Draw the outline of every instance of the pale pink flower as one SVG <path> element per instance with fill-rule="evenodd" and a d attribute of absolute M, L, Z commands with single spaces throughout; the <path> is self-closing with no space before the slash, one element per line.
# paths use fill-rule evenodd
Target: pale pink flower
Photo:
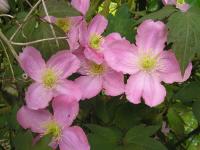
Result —
<path fill-rule="evenodd" d="M 33 79 L 35 82 L 30 85 L 26 93 L 25 99 L 28 107 L 32 109 L 39 109 L 44 108 L 48 106 L 48 104 L 54 96 L 56 96 L 61 93 L 73 96 L 77 99 L 75 100 L 80 100 L 81 96 L 81 93 L 79 87 L 73 82 L 65 79 L 74 73 L 78 70 L 80 66 L 80 62 L 76 56 L 66 50 L 61 51 L 57 53 L 50 58 L 46 64 L 39 51 L 32 47 L 27 47 L 22 50 L 24 51 L 19 55 L 20 64 L 23 70 L 27 73 L 29 77 Z"/>
<path fill-rule="evenodd" d="M 184 1 L 186 0 L 162 0 L 164 5 L 176 5 L 176 8 L 180 9 L 181 11 L 186 12 L 190 7 L 190 5 L 189 4 Z"/>
<path fill-rule="evenodd" d="M 88 99 L 93 97 L 99 94 L 102 90 L 104 91 L 106 95 L 112 96 L 116 96 L 121 94 L 124 93 L 124 78 L 122 73 L 121 72 L 117 72 L 112 69 L 104 62 L 101 64 L 97 64 L 94 62 L 85 58 L 84 53 L 83 55 L 82 50 L 79 51 L 75 53 L 81 61 L 81 66 L 79 70 L 79 73 L 83 76 L 81 76 L 75 80 L 75 82 L 80 88 L 82 92 L 82 99 Z"/>
<path fill-rule="evenodd" d="M 89 8 L 90 4 L 90 0 L 72 0 L 71 2 L 72 6 L 80 12 L 81 12 L 83 16 L 68 17 L 62 18 L 57 18 L 53 16 L 45 17 L 43 18 L 47 21 L 58 26 L 59 27 L 66 33 L 67 39 L 67 40 L 71 51 L 72 50 L 79 48 L 80 44 L 79 43 L 80 25 L 81 27 L 83 20 L 84 22 L 84 17 L 86 14 Z"/>
<path fill-rule="evenodd" d="M 146 20 L 138 27 L 136 39 L 136 46 L 123 39 L 115 41 L 109 45 L 109 50 L 105 50 L 104 56 L 107 62 L 111 67 L 117 71 L 121 71 L 126 74 L 130 74 L 131 75 L 128 80 L 125 88 L 125 92 L 128 100 L 134 104 L 138 104 L 141 102 L 141 98 L 143 98 L 146 104 L 152 107 L 157 105 L 163 102 L 166 95 L 166 91 L 164 87 L 161 83 L 162 81 L 166 83 L 182 82 L 188 79 L 191 73 L 192 66 L 191 62 L 185 72 L 184 78 L 182 77 L 179 64 L 173 52 L 171 51 L 163 51 L 167 37 L 167 30 L 166 25 L 159 21 L 155 22 L 151 20 Z"/>
<path fill-rule="evenodd" d="M 119 39 L 120 37 L 121 36 L 117 33 L 113 33 L 105 37 L 102 36 L 102 34 L 106 28 L 108 24 L 108 22 L 105 17 L 102 16 L 98 14 L 93 18 L 89 24 L 88 26 L 87 23 L 83 23 L 81 27 L 80 40 L 81 45 L 84 47 L 84 53 L 87 59 L 89 59 L 93 61 L 98 64 L 99 64 L 103 63 L 104 59 L 104 50 L 106 46 L 109 43 L 113 40 L 115 39 Z"/>
<path fill-rule="evenodd" d="M 79 106 L 77 101 L 63 95 L 60 95 L 53 100 L 52 105 L 54 114 L 52 115 L 49 111 L 44 109 L 36 110 L 29 109 L 29 108 L 25 106 L 21 107 L 19 111 L 17 113 L 17 119 L 20 125 L 25 129 L 31 129 L 32 132 L 40 134 L 37 138 L 37 140 L 46 135 L 50 135 L 52 136 L 52 140 L 50 144 L 50 146 L 54 149 L 55 149 L 59 146 L 60 150 L 81 150 L 89 150 L 90 148 L 87 138 L 84 132 L 80 127 L 76 126 L 71 126 L 78 113 L 79 109 Z"/>

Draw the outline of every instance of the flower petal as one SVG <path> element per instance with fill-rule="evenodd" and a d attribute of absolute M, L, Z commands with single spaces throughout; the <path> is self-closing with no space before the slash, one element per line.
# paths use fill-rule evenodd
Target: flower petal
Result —
<path fill-rule="evenodd" d="M 134 104 L 138 104 L 141 103 L 141 99 L 143 91 L 145 79 L 145 74 L 141 72 L 138 73 L 134 75 L 131 75 L 128 80 L 125 89 L 126 96 L 128 100 L 129 101 Z"/>
<path fill-rule="evenodd" d="M 186 12 L 190 7 L 190 5 L 186 3 L 185 4 L 181 4 L 177 3 L 176 6 L 176 8 L 180 9 L 182 12 Z"/>
<path fill-rule="evenodd" d="M 117 40 L 108 46 L 108 47 L 104 52 L 104 57 L 109 66 L 115 70 L 119 72 L 127 73 L 132 74 L 136 73 L 139 71 L 138 62 L 137 53 L 137 49 L 126 40 Z"/>
<path fill-rule="evenodd" d="M 108 23 L 107 19 L 103 16 L 98 14 L 98 15 L 95 16 L 90 23 L 88 27 L 89 35 L 98 34 L 96 35 L 101 35 L 104 31 L 106 28 L 108 24 Z"/>
<path fill-rule="evenodd" d="M 58 96 L 63 94 L 67 96 L 71 97 L 78 101 L 81 99 L 82 93 L 79 87 L 80 86 L 75 83 L 75 82 L 68 80 L 62 80 L 64 81 L 60 81 L 56 87 L 54 91 L 54 96 Z"/>
<path fill-rule="evenodd" d="M 25 129 L 31 129 L 32 132 L 39 133 L 44 133 L 44 130 L 43 125 L 50 120 L 52 116 L 51 116 L 50 112 L 49 112 L 46 110 L 32 110 L 26 107 L 27 106 L 22 106 L 18 112 L 17 113 L 17 120 L 21 126 Z"/>
<path fill-rule="evenodd" d="M 118 33 L 112 33 L 108 35 L 104 38 L 102 45 L 103 49 L 105 49 L 113 42 L 117 40 L 121 40 L 122 39 L 120 34 Z"/>
<path fill-rule="evenodd" d="M 111 70 L 107 71 L 109 72 L 106 72 L 103 78 L 103 87 L 105 91 L 106 95 L 115 96 L 117 96 L 123 93 L 124 93 L 124 77 L 122 73 Z"/>
<path fill-rule="evenodd" d="M 52 104 L 54 115 L 55 120 L 63 127 L 66 126 L 71 126 L 71 125 L 77 116 L 79 111 L 79 105 L 77 101 L 70 97 L 65 95 L 62 95 L 55 97 L 52 103 Z"/>
<path fill-rule="evenodd" d="M 59 75 L 60 79 L 63 79 L 71 75 L 77 71 L 77 70 L 80 66 L 80 62 L 76 56 L 66 50 L 58 52 L 54 55 L 53 55 L 47 63 L 47 67 L 52 69 Z"/>
<path fill-rule="evenodd" d="M 35 109 L 34 110 L 46 108 L 53 97 L 53 94 L 51 90 L 49 89 L 44 88 L 42 84 L 38 83 L 34 83 L 29 86 L 27 91 L 26 92 L 25 98 L 27 106 L 31 109 Z"/>
<path fill-rule="evenodd" d="M 166 5 L 171 5 L 176 4 L 176 0 L 162 0 L 163 4 Z"/>
<path fill-rule="evenodd" d="M 182 77 L 180 67 L 175 55 L 172 51 L 163 51 L 159 57 L 159 64 L 158 68 L 161 80 L 165 82 L 166 83 L 183 82 L 189 78 L 191 73 L 192 68 L 192 64 L 190 63 L 187 68 L 185 72 L 184 77 Z"/>
<path fill-rule="evenodd" d="M 102 53 L 94 52 L 96 51 L 90 48 L 85 48 L 84 51 L 85 57 L 90 60 L 94 61 L 95 63 L 99 64 L 103 63 L 104 59 L 104 58 Z"/>
<path fill-rule="evenodd" d="M 82 13 L 84 15 L 86 15 L 87 10 L 88 11 L 90 4 L 90 0 L 72 0 L 71 2 L 72 6 Z"/>
<path fill-rule="evenodd" d="M 166 40 L 167 40 L 167 29 L 164 23 L 159 21 L 154 22 L 153 20 L 146 20 L 139 26 L 137 30 L 136 43 L 137 46 L 139 51 L 151 51 L 155 53 L 156 54 L 160 53 L 164 49 Z"/>
<path fill-rule="evenodd" d="M 66 128 L 64 129 L 63 133 L 62 138 L 59 143 L 59 146 L 60 150 L 80 150 L 81 147 L 81 150 L 90 150 L 90 147 L 86 136 L 84 132 L 81 128 L 77 126 L 72 126 L 74 127 Z"/>
<path fill-rule="evenodd" d="M 143 95 L 144 100 L 146 105 L 151 106 L 149 107 L 154 107 L 160 104 L 164 101 L 166 95 L 166 91 L 163 85 L 162 86 L 160 82 L 155 76 L 147 75 L 146 75 L 144 84 Z"/>
<path fill-rule="evenodd" d="M 93 76 L 95 77 L 91 76 L 82 76 L 78 78 L 74 81 L 80 86 L 82 93 L 82 97 L 83 101 L 85 99 L 89 99 L 96 96 L 102 89 L 102 77 L 96 76 L 97 77 Z"/>
<path fill-rule="evenodd" d="M 29 76 L 33 79 L 37 81 L 41 81 L 41 77 L 42 71 L 45 69 L 46 65 L 45 67 L 45 62 L 41 55 L 39 51 L 32 47 L 28 46 L 29 47 L 24 48 L 22 54 L 21 52 L 19 56 L 20 64 L 22 68 L 28 75 Z"/>

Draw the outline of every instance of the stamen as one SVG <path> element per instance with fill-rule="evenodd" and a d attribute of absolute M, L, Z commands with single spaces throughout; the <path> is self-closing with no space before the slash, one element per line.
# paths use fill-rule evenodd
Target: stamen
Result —
<path fill-rule="evenodd" d="M 95 75 L 100 75 L 104 73 L 105 71 L 105 66 L 101 65 L 103 64 L 98 65 L 100 64 L 91 63 L 90 66 L 90 74 Z"/>
<path fill-rule="evenodd" d="M 102 36 L 98 35 L 94 35 L 90 37 L 89 42 L 90 47 L 96 50 L 98 50 L 100 47 L 102 40 Z"/>
<path fill-rule="evenodd" d="M 185 0 L 177 0 L 177 3 L 180 4 L 185 4 Z"/>
<path fill-rule="evenodd" d="M 52 120 L 53 121 L 47 122 L 48 123 L 44 124 L 45 132 L 44 134 L 46 135 L 50 134 L 51 135 L 56 139 L 59 139 L 61 135 L 61 128 L 57 122 Z"/>
<path fill-rule="evenodd" d="M 57 17 L 56 22 L 55 24 L 63 30 L 64 32 L 68 32 L 69 31 L 71 27 L 71 23 L 69 19 L 67 18 L 58 18 Z"/>
<path fill-rule="evenodd" d="M 57 77 L 55 73 L 50 69 L 47 69 L 44 73 L 42 78 L 44 86 L 47 88 L 53 88 L 55 85 L 57 81 Z"/>
<path fill-rule="evenodd" d="M 142 70 L 147 71 L 148 71 L 148 72 L 153 70 L 156 66 L 157 61 L 156 58 L 149 55 L 146 55 L 146 54 L 142 56 L 141 57 L 139 61 L 139 64 Z"/>

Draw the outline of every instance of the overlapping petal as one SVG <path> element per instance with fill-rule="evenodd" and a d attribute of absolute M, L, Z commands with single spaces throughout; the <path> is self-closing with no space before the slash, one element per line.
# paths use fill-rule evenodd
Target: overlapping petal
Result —
<path fill-rule="evenodd" d="M 90 0 L 72 0 L 71 2 L 72 6 L 82 13 L 84 15 L 86 15 L 87 10 L 88 11 L 90 4 Z"/>

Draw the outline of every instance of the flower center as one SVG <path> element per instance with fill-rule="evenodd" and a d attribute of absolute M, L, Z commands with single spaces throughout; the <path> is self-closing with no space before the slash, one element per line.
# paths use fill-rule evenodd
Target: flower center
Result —
<path fill-rule="evenodd" d="M 180 4 L 185 4 L 185 0 L 177 0 L 177 3 Z"/>
<path fill-rule="evenodd" d="M 42 78 L 44 86 L 47 88 L 53 88 L 57 81 L 57 77 L 55 73 L 50 69 L 47 69 L 44 73 Z"/>
<path fill-rule="evenodd" d="M 93 75 L 100 75 L 104 73 L 105 72 L 105 68 L 102 64 L 98 65 L 100 64 L 91 63 L 90 66 L 90 73 Z"/>
<path fill-rule="evenodd" d="M 68 32 L 69 31 L 71 27 L 71 23 L 69 19 L 67 18 L 58 18 L 57 17 L 56 22 L 55 24 L 65 32 Z"/>
<path fill-rule="evenodd" d="M 102 41 L 102 36 L 100 35 L 94 35 L 90 37 L 89 42 L 90 47 L 97 50 L 100 48 L 100 45 Z"/>
<path fill-rule="evenodd" d="M 156 58 L 153 57 L 148 55 L 143 55 L 145 56 L 142 56 L 139 62 L 142 69 L 142 70 L 150 72 L 148 71 L 150 71 L 154 69 L 156 65 L 157 61 Z"/>
<path fill-rule="evenodd" d="M 45 133 L 46 135 L 49 134 L 53 136 L 54 138 L 59 139 L 61 135 L 61 129 L 57 122 L 53 121 L 52 121 L 48 122 L 48 123 L 44 125 L 45 130 L 46 129 Z"/>

